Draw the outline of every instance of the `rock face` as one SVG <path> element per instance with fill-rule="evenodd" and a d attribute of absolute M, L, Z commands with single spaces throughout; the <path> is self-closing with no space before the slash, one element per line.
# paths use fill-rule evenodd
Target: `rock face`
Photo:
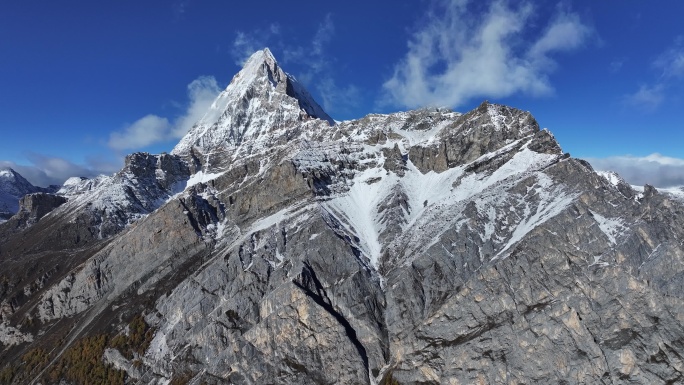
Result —
<path fill-rule="evenodd" d="M 20 226 L 23 227 L 27 227 L 36 223 L 47 214 L 56 208 L 67 202 L 67 199 L 61 196 L 47 193 L 34 193 L 23 196 L 19 201 L 20 209 L 16 216 Z"/>
<path fill-rule="evenodd" d="M 79 243 L 82 239 L 106 239 L 116 234 L 129 225 L 157 209 L 175 194 L 183 190 L 190 175 L 188 165 L 177 156 L 167 154 L 153 155 L 146 153 L 135 153 L 126 157 L 124 168 L 112 176 L 102 176 L 93 180 L 82 178 L 72 178 L 56 193 L 70 200 L 54 215 L 69 217 L 72 222 L 79 223 L 85 232 L 79 235 Z"/>
<path fill-rule="evenodd" d="M 541 130 L 530 113 L 486 102 L 466 115 L 440 109 L 422 109 L 334 124 L 294 79 L 282 71 L 268 50 L 255 53 L 207 113 L 169 155 L 133 154 L 119 174 L 97 180 L 74 180 L 60 191 L 67 201 L 20 232 L 8 232 L 11 221 L 0 226 L 0 258 L 2 262 L 2 361 L 12 369 L 14 383 L 81 383 L 72 377 L 50 377 L 70 346 L 97 333 L 133 337 L 128 322 L 141 313 L 150 330 L 141 351 L 132 354 L 111 343 L 97 359 L 123 371 L 129 384 L 306 384 L 669 383 L 683 382 L 684 326 L 684 205 L 649 186 L 640 193 L 610 176 L 596 174 L 588 163 L 566 156 L 549 130 Z M 23 353 L 40 348 L 50 352 L 38 370 L 19 364 Z M 27 245 L 22 239 L 40 240 Z"/>

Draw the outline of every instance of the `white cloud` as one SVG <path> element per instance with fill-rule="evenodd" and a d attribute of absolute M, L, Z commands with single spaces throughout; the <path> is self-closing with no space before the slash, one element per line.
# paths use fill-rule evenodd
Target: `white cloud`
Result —
<path fill-rule="evenodd" d="M 592 32 L 590 28 L 583 24 L 577 15 L 559 10 L 557 15 L 535 41 L 524 41 L 534 14 L 534 7 L 528 2 L 514 7 L 506 0 L 493 1 L 482 16 L 472 14 L 468 0 L 438 0 L 425 25 L 413 34 L 408 42 L 408 53 L 395 67 L 393 76 L 384 83 L 385 103 L 414 108 L 429 105 L 458 106 L 475 97 L 503 97 L 518 93 L 534 95 L 545 95 L 554 91 L 547 78 L 557 64 L 550 55 L 559 52 L 573 50 L 584 44 Z"/>
<path fill-rule="evenodd" d="M 656 153 L 643 157 L 637 157 L 628 155 L 624 156 L 617 156 L 602 158 L 586 158 L 596 170 L 607 171 L 614 171 L 621 175 L 629 184 L 642 186 L 646 184 L 664 188 L 678 186 L 684 186 L 684 159 L 669 157 Z"/>
<path fill-rule="evenodd" d="M 118 151 L 140 149 L 150 145 L 173 139 L 179 139 L 200 119 L 221 91 L 214 77 L 203 76 L 194 80 L 187 86 L 189 102 L 184 112 L 171 121 L 167 118 L 150 114 L 125 127 L 120 131 L 111 133 L 108 142 L 109 147 Z"/>
<path fill-rule="evenodd" d="M 192 81 L 187 87 L 188 89 L 189 103 L 184 114 L 175 119 L 171 132 L 171 138 L 178 139 L 184 136 L 194 124 L 198 122 L 203 116 L 221 91 L 221 90 L 215 78 L 210 76 L 203 76 Z"/>
<path fill-rule="evenodd" d="M 556 19 L 550 24 L 542 37 L 536 41 L 530 50 L 528 55 L 542 64 L 556 64 L 548 57 L 549 53 L 575 50 L 583 45 L 590 33 L 590 29 L 584 25 L 576 14 L 566 13 L 557 15 Z"/>
<path fill-rule="evenodd" d="M 153 115 L 147 115 L 122 130 L 122 132 L 115 132 L 111 133 L 108 143 L 109 147 L 115 150 L 135 149 L 142 148 L 161 141 L 165 139 L 170 128 L 170 124 L 168 119 Z"/>
<path fill-rule="evenodd" d="M 332 39 L 335 32 L 335 28 L 331 14 L 326 14 L 324 20 L 319 24 L 315 33 L 311 41 L 306 45 L 283 44 L 283 63 L 295 63 L 303 65 L 306 69 L 298 74 L 297 79 L 306 83 L 314 80 L 314 76 L 319 75 L 330 70 L 331 61 L 326 51 L 326 47 Z"/>

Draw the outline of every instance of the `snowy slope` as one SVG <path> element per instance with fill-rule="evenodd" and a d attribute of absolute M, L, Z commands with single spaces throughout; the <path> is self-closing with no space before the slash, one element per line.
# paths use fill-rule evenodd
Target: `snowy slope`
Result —
<path fill-rule="evenodd" d="M 52 214 L 58 216 L 63 215 L 71 221 L 85 220 L 91 227 L 91 232 L 98 238 L 107 238 L 117 233 L 128 225 L 144 217 L 166 203 L 170 198 L 184 189 L 190 176 L 188 165 L 176 156 L 166 154 L 156 155 L 145 153 L 136 153 L 126 157 L 125 165 L 122 170 L 111 176 L 102 175 L 92 179 L 77 177 L 69 178 L 56 194 L 66 197 L 69 201 Z"/>
<path fill-rule="evenodd" d="M 335 163 L 357 164 L 354 171 L 345 166 L 345 172 L 333 178 L 322 201 L 322 207 L 342 225 L 342 231 L 351 238 L 373 268 L 380 269 L 382 255 L 387 252 L 394 256 L 394 263 L 410 263 L 414 257 L 438 240 L 441 235 L 454 229 L 454 225 L 468 223 L 464 210 L 469 204 L 476 203 L 478 211 L 486 214 L 487 224 L 475 229 L 492 250 L 491 255 L 502 257 L 529 232 L 561 212 L 571 204 L 578 195 L 539 171 L 562 159 L 560 147 L 548 153 L 539 153 L 528 148 L 541 136 L 551 136 L 547 131 L 539 131 L 534 125 L 516 117 L 519 111 L 501 106 L 488 104 L 480 111 L 466 116 L 446 110 L 422 110 L 386 115 L 371 115 L 358 121 L 343 122 L 331 128 L 323 144 L 308 143 L 293 158 L 300 171 L 307 173 L 330 173 L 336 169 Z M 492 131 L 510 133 L 510 138 L 472 160 L 441 172 L 419 170 L 408 154 L 411 147 L 438 147 L 445 137 L 466 138 L 473 133 L 475 120 Z M 532 188 L 536 191 L 534 200 L 509 192 L 510 188 L 526 178 L 537 180 Z M 511 211 L 518 216 L 518 224 L 502 226 L 499 218 L 511 215 Z M 390 158 L 393 150 L 404 164 L 399 168 L 387 166 L 398 161 Z M 335 142 L 336 136 L 348 139 Z M 494 168 L 480 166 L 494 163 Z"/>
<path fill-rule="evenodd" d="M 675 187 L 664 189 L 662 188 L 658 190 L 661 191 L 671 195 L 673 198 L 679 201 L 684 202 L 684 186 L 679 186 L 681 187 Z"/>
<path fill-rule="evenodd" d="M 597 174 L 604 178 L 611 184 L 616 187 L 622 183 L 626 183 L 622 177 L 618 174 L 616 172 L 610 171 L 597 171 Z"/>

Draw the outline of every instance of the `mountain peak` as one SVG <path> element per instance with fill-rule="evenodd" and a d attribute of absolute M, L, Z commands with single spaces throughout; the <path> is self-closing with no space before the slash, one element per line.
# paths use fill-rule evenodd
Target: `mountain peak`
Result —
<path fill-rule="evenodd" d="M 17 173 L 13 169 L 8 167 L 9 168 L 0 168 L 0 178 L 13 178 L 15 177 Z"/>
<path fill-rule="evenodd" d="M 0 169 L 0 189 L 11 185 L 14 188 L 21 192 L 25 190 L 28 191 L 36 188 L 29 182 L 20 174 L 13 169 L 8 167 Z"/>
<path fill-rule="evenodd" d="M 266 64 L 270 66 L 277 66 L 277 61 L 272 53 L 269 48 L 265 48 L 257 51 L 250 56 L 245 62 L 243 69 L 251 65 L 255 65 Z"/>
<path fill-rule="evenodd" d="M 257 51 L 248 58 L 245 62 L 242 69 L 233 78 L 229 86 L 233 86 L 238 90 L 242 90 L 254 82 L 267 78 L 275 88 L 282 87 L 286 87 L 287 74 L 281 70 L 275 58 L 269 49 L 265 49 Z"/>
<path fill-rule="evenodd" d="M 306 120 L 317 119 L 325 121 L 330 125 L 334 125 L 334 121 L 320 106 L 303 86 L 291 75 L 283 71 L 269 49 L 265 48 L 254 53 L 246 61 L 243 67 L 234 77 L 226 89 L 218 96 L 204 116 L 196 123 L 174 149 L 172 154 L 187 155 L 193 148 L 202 153 L 212 152 L 219 149 L 237 148 L 245 141 L 262 138 L 270 132 L 287 128 Z"/>

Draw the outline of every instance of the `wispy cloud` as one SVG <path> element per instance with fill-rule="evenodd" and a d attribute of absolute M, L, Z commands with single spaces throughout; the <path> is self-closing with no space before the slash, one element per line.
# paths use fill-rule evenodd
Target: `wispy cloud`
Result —
<path fill-rule="evenodd" d="M 255 52 L 268 46 L 276 38 L 280 35 L 281 31 L 280 24 L 274 23 L 265 28 L 258 28 L 248 32 L 240 31 L 236 31 L 236 36 L 232 44 L 231 53 L 235 60 L 235 65 L 242 66 L 247 59 Z"/>
<path fill-rule="evenodd" d="M 176 19 L 180 19 L 183 17 L 187 10 L 190 0 L 178 0 L 173 3 L 172 8 L 174 16 Z"/>
<path fill-rule="evenodd" d="M 582 46 L 592 34 L 592 29 L 583 23 L 577 14 L 560 9 L 536 40 L 525 39 L 536 11 L 534 6 L 529 2 L 511 4 L 508 0 L 492 1 L 482 16 L 474 14 L 469 0 L 435 0 L 433 9 L 428 13 L 426 22 L 408 40 L 408 51 L 403 59 L 395 65 L 393 76 L 384 83 L 384 103 L 412 108 L 429 105 L 458 106 L 475 97 L 504 97 L 519 93 L 534 95 L 546 95 L 554 92 L 548 77 L 557 65 L 552 56 L 559 52 L 575 50 Z"/>
<path fill-rule="evenodd" d="M 167 118 L 163 118 L 155 115 L 147 115 L 121 130 L 123 131 L 111 133 L 108 144 L 110 148 L 117 150 L 136 149 L 143 148 L 150 145 L 164 140 L 168 135 L 171 126 Z"/>
<path fill-rule="evenodd" d="M 99 158 L 92 158 L 87 160 L 87 164 L 83 165 L 76 164 L 62 158 L 33 153 L 26 156 L 31 164 L 25 165 L 9 161 L 0 161 L 0 168 L 12 168 L 33 184 L 37 186 L 60 185 L 67 179 L 72 176 L 93 177 L 102 174 L 109 174 L 121 169 L 122 162 L 109 159 Z"/>
<path fill-rule="evenodd" d="M 358 106 L 361 92 L 357 86 L 352 84 L 340 87 L 334 79 L 334 68 L 335 59 L 328 51 L 328 47 L 335 34 L 335 26 L 331 14 L 327 14 L 325 18 L 319 25 L 309 45 L 301 46 L 290 46 L 284 48 L 284 61 L 297 63 L 304 67 L 297 75 L 298 79 L 309 87 L 313 87 L 319 95 L 324 109 L 329 113 L 345 113 Z"/>
<path fill-rule="evenodd" d="M 204 76 L 194 80 L 187 86 L 188 92 L 188 102 L 184 112 L 171 120 L 167 118 L 152 114 L 146 115 L 119 131 L 111 133 L 108 142 L 108 146 L 117 151 L 140 149 L 150 145 L 174 139 L 179 139 L 200 119 L 221 91 L 214 77 Z"/>
<path fill-rule="evenodd" d="M 627 59 L 623 58 L 619 58 L 614 60 L 610 63 L 609 68 L 611 73 L 618 73 L 623 67 Z"/>
<path fill-rule="evenodd" d="M 170 135 L 170 139 L 178 139 L 184 136 L 194 124 L 198 122 L 204 115 L 210 106 L 219 94 L 221 90 L 215 78 L 211 76 L 202 76 L 192 81 L 187 87 L 189 100 L 184 113 L 176 118 L 171 126 Z"/>
<path fill-rule="evenodd" d="M 684 79 L 684 36 L 680 36 L 675 40 L 674 44 L 667 49 L 652 61 L 651 65 L 658 73 L 657 79 L 648 84 L 642 84 L 636 92 L 622 96 L 622 100 L 624 104 L 630 107 L 640 109 L 646 112 L 654 112 L 661 104 L 667 100 L 669 88 Z"/>
<path fill-rule="evenodd" d="M 329 77 L 322 77 L 316 81 L 315 86 L 319 93 L 323 107 L 326 111 L 331 113 L 340 112 L 344 113 L 348 112 L 359 105 L 361 96 L 361 89 L 354 85 L 341 86 L 337 85 L 334 79 L 328 76 Z"/>
<path fill-rule="evenodd" d="M 327 14 L 323 22 L 320 23 L 314 36 L 311 43 L 311 50 L 309 50 L 308 64 L 311 72 L 315 74 L 318 74 L 330 68 L 327 67 L 331 64 L 325 49 L 335 34 L 335 28 L 331 14 Z"/>
<path fill-rule="evenodd" d="M 655 153 L 644 157 L 637 157 L 628 155 L 624 156 L 617 156 L 602 158 L 587 158 L 586 160 L 590 162 L 595 169 L 603 171 L 613 171 L 619 173 L 629 184 L 642 186 L 646 184 L 664 188 L 678 186 L 684 186 L 684 159 L 674 158 Z"/>
<path fill-rule="evenodd" d="M 661 76 L 666 79 L 680 79 L 684 78 L 684 36 L 679 36 L 675 41 L 674 45 L 669 48 L 655 59 L 653 63 L 654 67 L 662 72 Z"/>
<path fill-rule="evenodd" d="M 649 112 L 655 111 L 662 103 L 665 98 L 665 86 L 662 82 L 650 85 L 641 85 L 636 92 L 623 96 L 623 103 L 629 107 L 638 109 L 642 111 Z"/>

